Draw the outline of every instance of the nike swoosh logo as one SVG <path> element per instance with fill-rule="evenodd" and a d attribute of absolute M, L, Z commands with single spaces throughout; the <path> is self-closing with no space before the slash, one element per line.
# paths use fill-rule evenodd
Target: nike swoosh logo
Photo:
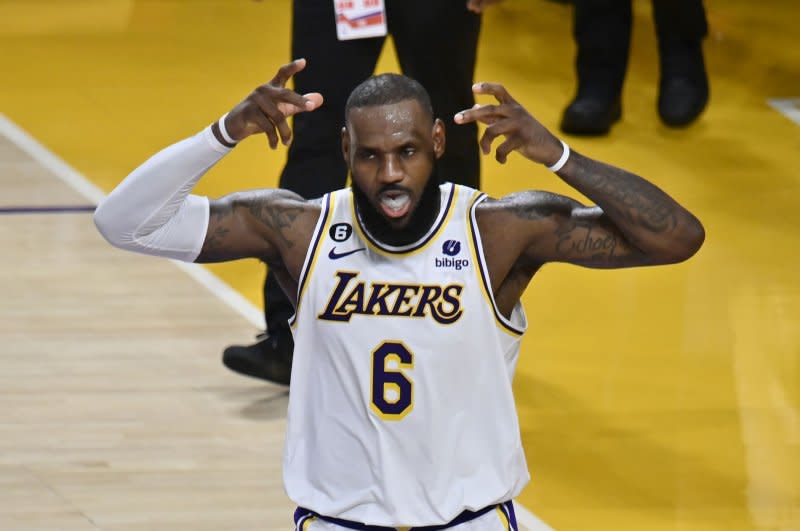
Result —
<path fill-rule="evenodd" d="M 335 247 L 330 250 L 328 255 L 330 259 L 334 260 L 348 256 L 360 251 L 364 251 L 366 248 L 360 248 L 340 253 L 336 253 L 336 249 Z"/>

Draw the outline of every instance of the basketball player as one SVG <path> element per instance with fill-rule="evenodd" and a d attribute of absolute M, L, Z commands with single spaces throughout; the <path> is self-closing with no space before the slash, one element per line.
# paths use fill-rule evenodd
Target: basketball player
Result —
<path fill-rule="evenodd" d="M 479 189 L 480 165 L 477 124 L 455 128 L 451 117 L 458 111 L 475 103 L 472 89 L 481 22 L 477 13 L 486 7 L 474 0 L 464 5 L 465 0 L 386 0 L 374 1 L 292 0 L 291 48 L 295 57 L 306 57 L 309 66 L 294 78 L 294 87 L 298 92 L 321 91 L 325 96 L 325 105 L 315 112 L 296 115 L 292 127 L 293 140 L 287 151 L 286 164 L 280 174 L 279 185 L 306 198 L 316 198 L 346 185 L 348 170 L 341 154 L 339 131 L 344 120 L 344 107 L 350 92 L 374 71 L 386 38 L 378 37 L 338 40 L 336 5 L 371 5 L 370 11 L 385 11 L 384 21 L 394 44 L 398 63 L 405 74 L 419 81 L 429 92 L 436 116 L 449 118 L 447 134 L 449 150 L 437 162 L 441 178 Z M 279 285 L 275 274 L 269 269 L 264 283 L 263 296 L 266 334 L 259 334 L 257 341 L 248 345 L 230 345 L 223 351 L 222 360 L 226 367 L 238 373 L 284 385 L 289 385 L 294 344 L 288 322 L 294 312 L 293 304 Z"/>
<path fill-rule="evenodd" d="M 436 530 L 461 525 L 460 530 L 516 529 L 511 501 L 529 480 L 511 388 L 521 337 L 527 327 L 519 296 L 542 264 L 557 261 L 601 269 L 674 263 L 692 257 L 704 239 L 703 227 L 695 217 L 654 185 L 631 173 L 571 151 L 512 98 L 500 84 L 479 83 L 475 93 L 493 95 L 498 103 L 466 109 L 455 116 L 456 123 L 480 122 L 489 125 L 479 144 L 487 154 L 498 135 L 505 138 L 495 151 L 501 164 L 513 150 L 535 163 L 545 165 L 599 206 L 585 206 L 572 199 L 544 191 L 526 191 L 494 200 L 473 189 L 435 181 L 434 162 L 445 150 L 444 124 L 433 118 L 430 101 L 421 85 L 394 73 L 370 78 L 353 91 L 346 106 L 342 148 L 354 185 L 309 202 L 286 190 L 248 191 L 213 200 L 189 194 L 199 178 L 245 137 L 264 132 L 273 147 L 292 138 L 285 117 L 297 112 L 312 112 L 323 103 L 320 93 L 298 94 L 284 88 L 288 79 L 305 66 L 304 59 L 283 66 L 272 81 L 261 86 L 215 124 L 153 156 L 124 180 L 97 209 L 94 221 L 111 244 L 130 250 L 188 261 L 211 262 L 256 256 L 269 262 L 297 307 L 292 324 L 296 345 L 284 462 L 284 480 L 288 496 L 300 506 L 295 515 L 297 528 L 310 531 L 437 526 Z"/>

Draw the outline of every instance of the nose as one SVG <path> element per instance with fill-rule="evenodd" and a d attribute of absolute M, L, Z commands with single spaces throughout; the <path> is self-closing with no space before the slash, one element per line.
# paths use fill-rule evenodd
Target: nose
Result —
<path fill-rule="evenodd" d="M 397 183 L 403 180 L 405 174 L 403 168 L 402 164 L 398 157 L 393 154 L 390 154 L 385 157 L 381 166 L 380 177 L 382 182 L 387 183 Z"/>

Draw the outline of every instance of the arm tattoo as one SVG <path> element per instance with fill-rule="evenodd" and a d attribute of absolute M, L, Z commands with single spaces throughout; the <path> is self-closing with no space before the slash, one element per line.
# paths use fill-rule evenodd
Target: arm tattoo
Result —
<path fill-rule="evenodd" d="M 558 175 L 566 182 L 595 202 L 599 206 L 587 207 L 567 197 L 542 191 L 533 191 L 513 194 L 501 200 L 501 208 L 518 219 L 532 222 L 520 224 L 520 231 L 528 236 L 527 257 L 541 261 L 565 261 L 592 267 L 618 267 L 638 265 L 673 263 L 687 259 L 699 249 L 704 237 L 702 226 L 691 214 L 655 185 L 630 172 L 592 160 L 574 152 L 567 165 Z"/>
<path fill-rule="evenodd" d="M 515 193 L 505 197 L 501 200 L 506 208 L 512 212 L 515 216 L 521 219 L 534 221 L 546 218 L 558 214 L 569 216 L 570 212 L 574 206 L 580 206 L 571 199 L 553 193 L 542 191 L 528 191 Z"/>
<path fill-rule="evenodd" d="M 215 253 L 223 249 L 226 237 L 230 230 L 221 225 L 216 225 L 216 227 L 212 233 L 208 235 L 205 245 L 207 253 Z"/>
<path fill-rule="evenodd" d="M 550 217 L 554 222 L 554 229 L 547 229 L 547 235 L 542 238 L 542 252 L 551 259 L 572 261 L 586 265 L 610 266 L 621 259 L 628 260 L 632 258 L 630 241 L 614 228 L 608 226 L 608 218 L 600 207 L 587 207 L 568 197 L 544 191 L 530 191 L 513 194 L 502 199 L 510 212 L 520 219 L 527 221 L 539 221 Z"/>
<path fill-rule="evenodd" d="M 288 230 L 293 224 L 295 220 L 302 212 L 303 208 L 299 206 L 286 206 L 282 205 L 269 196 L 255 198 L 247 203 L 247 207 L 250 213 L 276 234 L 282 241 L 287 248 L 294 247 L 294 242 L 288 237 Z"/>
<path fill-rule="evenodd" d="M 613 216 L 619 216 L 633 224 L 640 225 L 654 233 L 665 233 L 674 230 L 678 224 L 675 205 L 665 194 L 654 185 L 623 170 L 578 155 L 581 163 L 576 172 L 576 177 L 598 191 L 608 199 L 602 203 L 603 210 Z"/>
<path fill-rule="evenodd" d="M 221 208 L 211 207 L 210 212 L 211 219 L 208 227 L 213 227 L 213 230 L 207 234 L 204 244 L 202 253 L 204 257 L 209 258 L 224 254 L 226 247 L 226 237 L 230 230 L 226 227 L 225 219 L 231 217 L 233 211 L 228 204 Z"/>
<path fill-rule="evenodd" d="M 556 256 L 573 256 L 582 260 L 594 260 L 609 261 L 615 258 L 615 251 L 618 245 L 618 236 L 614 232 L 597 229 L 597 223 L 578 220 L 570 220 L 565 223 L 557 226 L 554 232 L 555 238 L 555 249 Z"/>

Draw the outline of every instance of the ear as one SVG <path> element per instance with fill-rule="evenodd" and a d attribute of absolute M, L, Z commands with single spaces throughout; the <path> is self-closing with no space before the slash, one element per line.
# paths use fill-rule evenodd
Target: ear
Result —
<path fill-rule="evenodd" d="M 432 132 L 434 152 L 436 159 L 438 159 L 442 157 L 445 151 L 446 139 L 445 130 L 445 126 L 442 120 L 437 118 L 434 122 Z"/>
<path fill-rule="evenodd" d="M 341 137 L 342 153 L 345 160 L 349 169 L 350 153 L 350 141 L 349 134 L 346 127 L 342 127 L 341 132 Z"/>

